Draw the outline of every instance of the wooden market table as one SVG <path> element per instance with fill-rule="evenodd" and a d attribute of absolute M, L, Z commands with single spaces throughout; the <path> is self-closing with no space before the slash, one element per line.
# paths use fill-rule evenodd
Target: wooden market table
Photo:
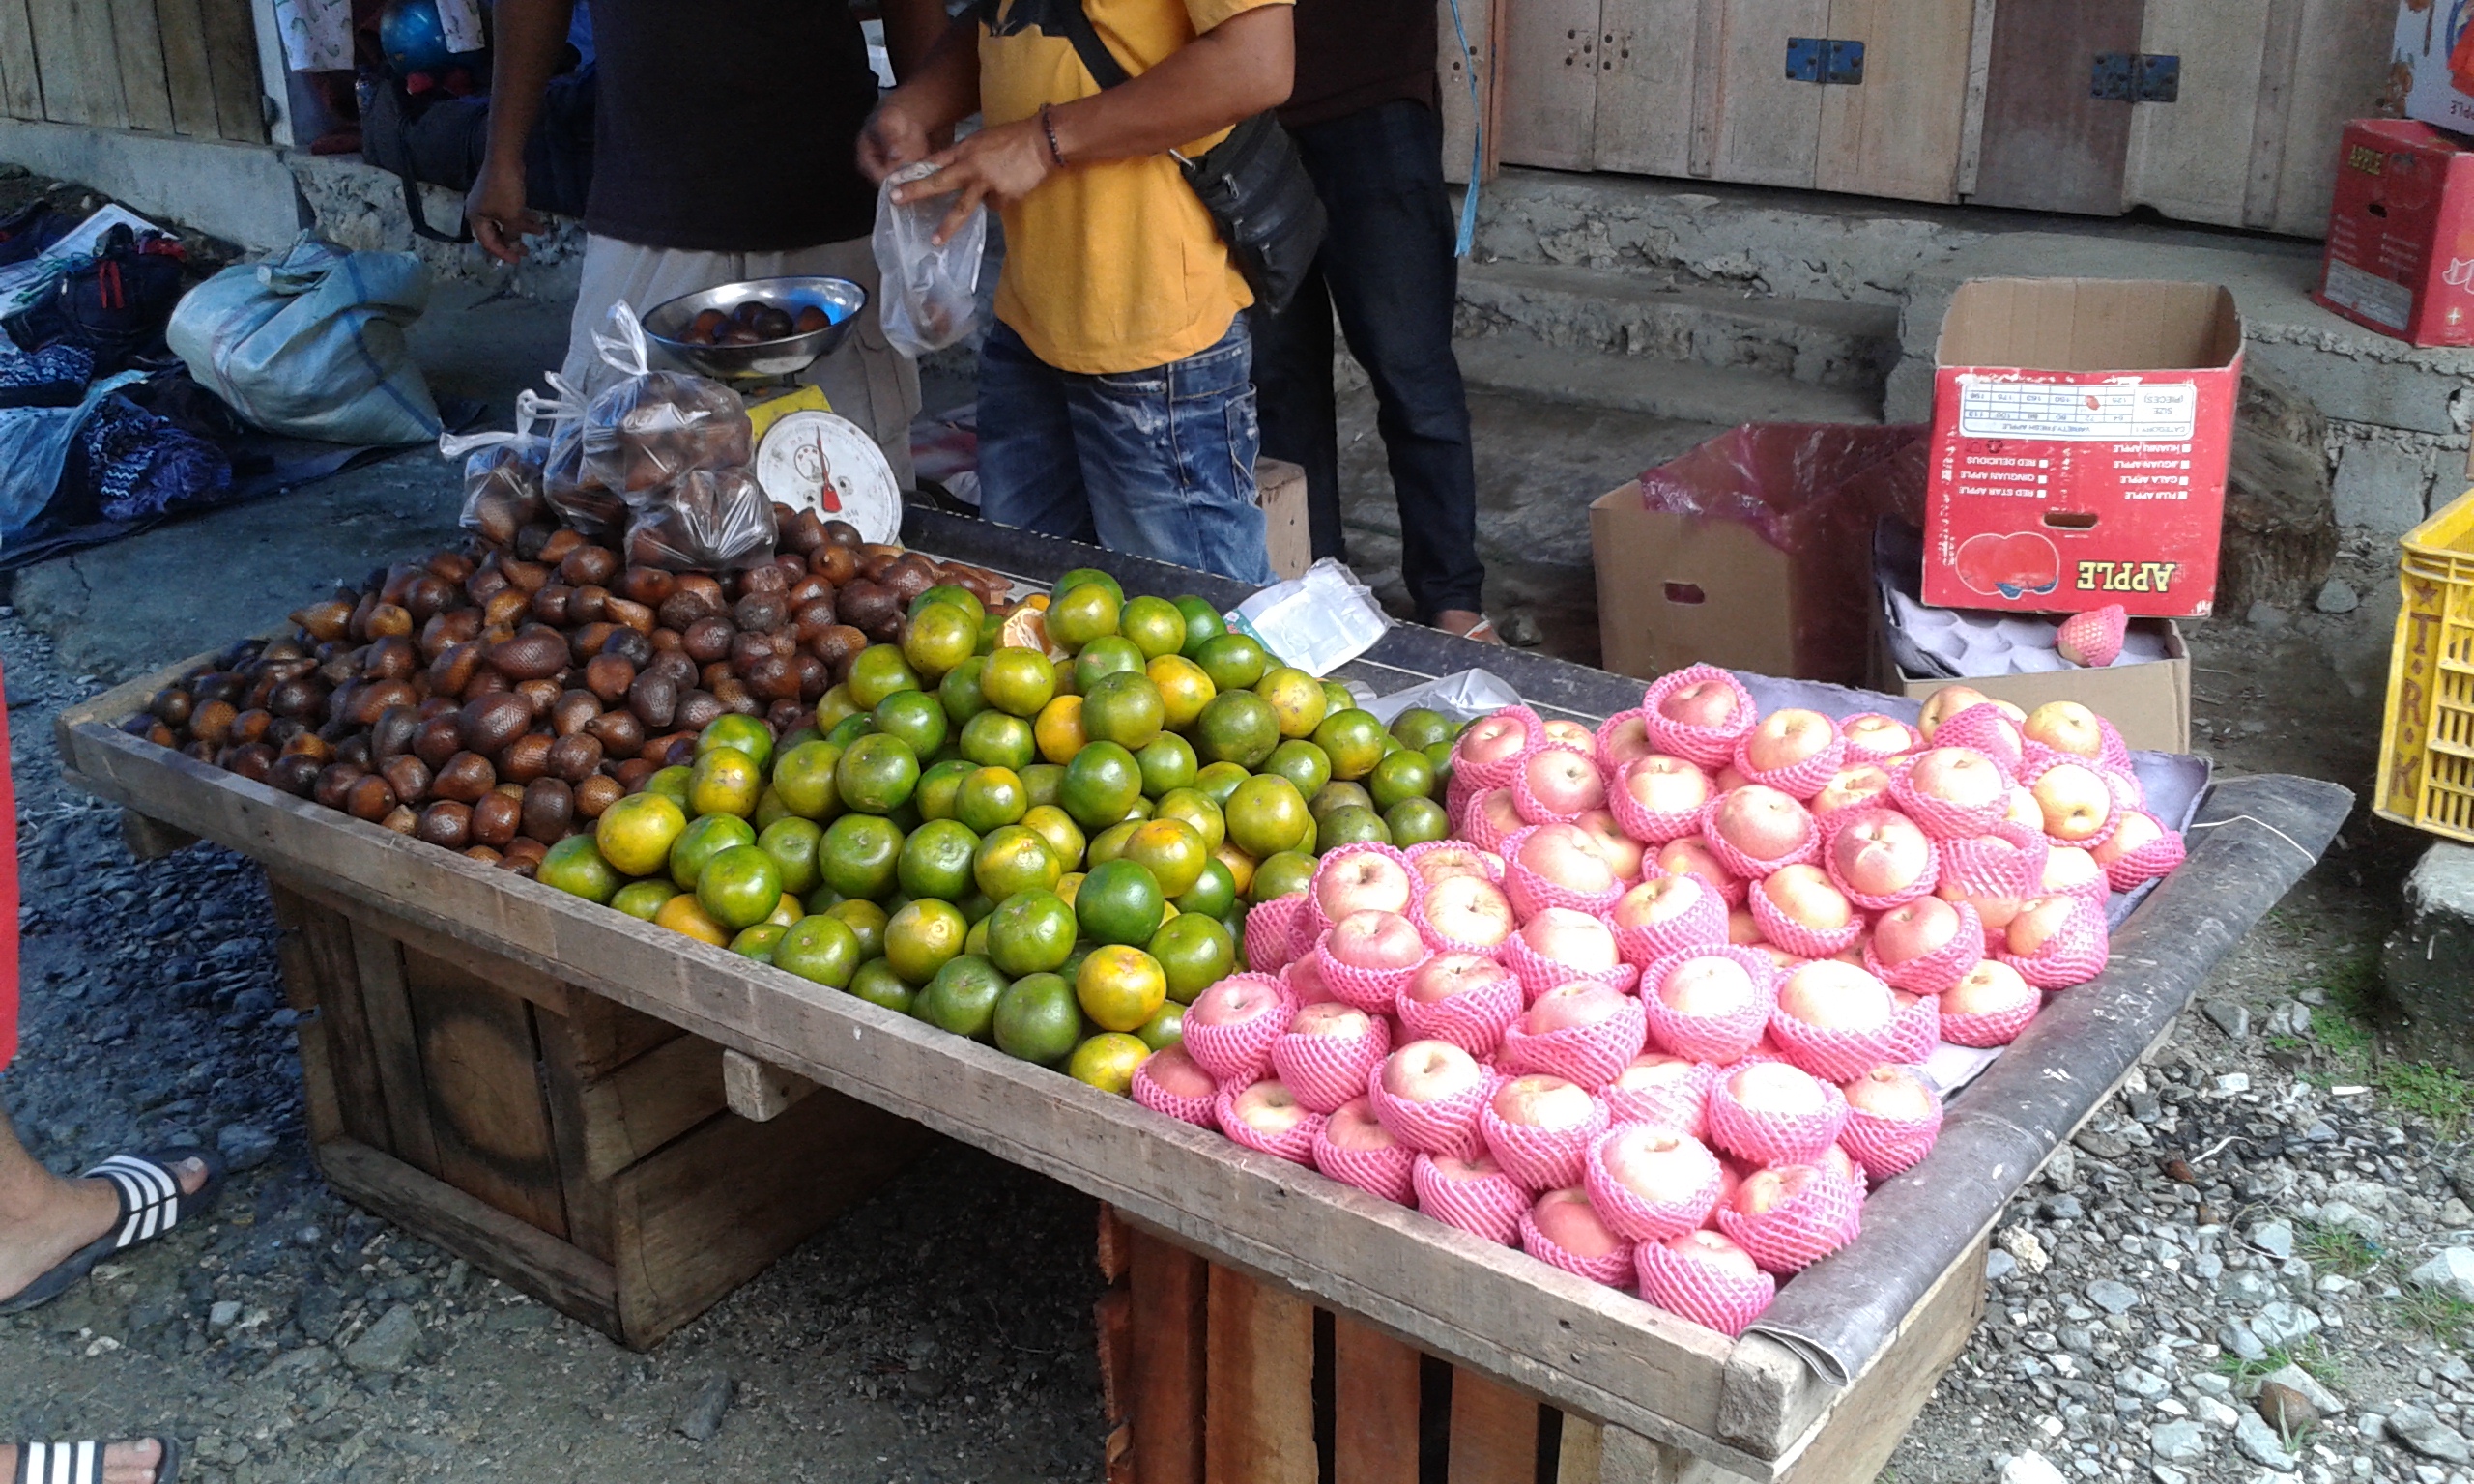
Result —
<path fill-rule="evenodd" d="M 1746 1479 L 1861 1484 L 1886 1458 L 1981 1313 L 1986 1238 L 2007 1200 L 2164 1035 L 2213 965 L 2324 850 L 2352 802 L 2337 785 L 2282 776 L 2219 781 L 2201 806 L 2188 859 L 2115 933 L 2108 971 L 2053 1001 L 2017 1042 L 1952 1100 L 1935 1155 L 1873 1191 L 1859 1240 L 1795 1279 L 1753 1331 L 1734 1342 L 1618 1292 L 908 1017 L 154 746 L 115 726 L 196 660 L 98 696 L 57 723 L 70 781 L 126 808 L 141 832 L 204 837 L 261 861 L 275 894 L 288 995 L 299 1010 L 309 1137 L 334 1188 L 631 1345 L 652 1344 L 900 1170 L 933 1129 L 1048 1175 L 1105 1201 L 1100 1262 L 1114 1286 L 1099 1312 L 1112 1479 L 1313 1484 L 1326 1447 L 1340 1484 L 1411 1480 L 1441 1446 L 1453 1484 L 1669 1482 L 1688 1464 Z M 1541 711 L 1595 721 L 1638 702 L 1640 681 L 1404 626 L 1340 673 L 1383 691 L 1479 665 L 1493 670 Z M 1195 593 L 1231 607 L 1245 589 L 1193 572 L 914 509 L 904 531 L 912 546 L 1038 581 L 1081 564 L 1111 569 L 1131 592 Z"/>

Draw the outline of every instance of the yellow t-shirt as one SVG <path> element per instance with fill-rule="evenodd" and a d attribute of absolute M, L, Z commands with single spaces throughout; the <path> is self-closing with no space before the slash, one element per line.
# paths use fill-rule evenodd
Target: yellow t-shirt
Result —
<path fill-rule="evenodd" d="M 1071 166 L 1001 213 L 1007 248 L 994 309 L 1043 361 L 1063 371 L 1093 374 L 1136 371 L 1182 359 L 1215 344 L 1252 298 L 1175 159 L 1166 155 Z M 1071 0 L 1007 0 L 993 30 L 983 24 L 980 44 L 981 102 L 989 126 L 1032 118 L 1042 103 L 1064 104 L 1101 92 L 1053 15 Z M 1102 41 L 1129 73 L 1138 75 L 1202 33 L 1256 6 L 1292 0 L 1084 0 L 1084 8 Z M 1193 158 L 1224 137 L 1224 130 L 1182 147 Z"/>

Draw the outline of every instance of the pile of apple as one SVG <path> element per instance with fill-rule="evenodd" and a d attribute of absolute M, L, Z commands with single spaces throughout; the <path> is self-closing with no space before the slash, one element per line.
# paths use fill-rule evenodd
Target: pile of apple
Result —
<path fill-rule="evenodd" d="M 1137 1068 L 1132 1093 L 1144 1105 L 1277 1155 L 1731 1334 L 1740 1333 L 1787 1277 L 1855 1237 L 1866 1188 L 1925 1157 L 1942 1111 L 1919 1066 L 1942 1041 L 1981 1048 L 2008 1043 L 2053 992 L 2093 978 L 2107 960 L 2106 900 L 2178 865 L 2181 839 L 2147 811 L 2126 749 L 2112 726 L 2075 702 L 2025 712 L 1956 685 L 1931 697 L 1916 727 L 1875 713 L 1839 720 L 1795 707 L 1765 715 L 1724 671 L 1696 667 L 1668 675 L 1596 732 L 1515 706 L 1472 723 L 1455 745 L 1450 803 L 1456 838 L 1412 847 L 1347 845 L 1324 855 L 1307 892 L 1255 906 L 1246 926 L 1247 969 L 1209 987 L 1186 1013 L 1183 1041 Z"/>

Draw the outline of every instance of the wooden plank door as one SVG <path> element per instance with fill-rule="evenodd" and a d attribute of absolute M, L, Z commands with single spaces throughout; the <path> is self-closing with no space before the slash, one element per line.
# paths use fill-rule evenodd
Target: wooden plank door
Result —
<path fill-rule="evenodd" d="M 1595 169 L 1676 176 L 1689 171 L 1694 116 L 1694 90 L 1701 0 L 1603 0 L 1599 19 L 1599 48 L 1593 143 Z"/>
<path fill-rule="evenodd" d="M 2125 205 L 2148 205 L 2172 217 L 2222 225 L 2242 225 L 2249 182 L 2254 125 L 2259 103 L 2263 52 L 2272 0 L 2146 0 L 2140 51 L 2147 56 L 2179 58 L 2177 96 L 2172 101 L 2143 101 L 2133 104 L 2125 184 Z"/>
<path fill-rule="evenodd" d="M 1492 39 L 1493 0 L 1458 0 L 1458 16 L 1468 43 L 1468 58 L 1462 56 L 1460 35 L 1455 33 L 1453 0 L 1438 0 L 1438 86 L 1443 137 L 1442 161 L 1445 179 L 1452 184 L 1467 184 L 1479 120 L 1490 117 L 1495 82 L 1495 51 Z M 1471 71 L 1476 72 L 1475 102 L 1472 96 Z"/>
<path fill-rule="evenodd" d="M 171 132 L 173 126 L 164 56 L 158 24 L 156 0 L 107 0 L 127 126 L 143 131 Z"/>
<path fill-rule="evenodd" d="M 268 138 L 257 42 L 255 16 L 249 0 L 199 0 L 216 105 L 218 136 L 229 141 L 263 144 Z"/>
<path fill-rule="evenodd" d="M 219 135 L 219 121 L 205 21 L 199 0 L 155 0 L 174 130 L 182 135 L 214 138 Z M 12 0 L 0 0 L 1 8 Z"/>
<path fill-rule="evenodd" d="M 1969 75 L 1977 0 L 1831 0 L 1827 35 L 1831 40 L 1861 43 L 1865 49 L 1862 84 L 1820 87 L 1821 111 L 1815 184 L 1824 189 L 1913 200 L 1948 201 L 1955 198 L 1968 106 Z"/>
<path fill-rule="evenodd" d="M 1519 0 L 1508 6 L 1503 17 L 1497 115 L 1501 131 L 1500 158 L 1507 163 L 1565 169 L 1590 169 L 1594 161 L 1594 131 L 1598 103 L 1600 0 Z"/>
<path fill-rule="evenodd" d="M 2263 83 L 2260 119 L 2255 127 L 2252 180 L 2244 224 L 2278 232 L 2316 238 L 2324 236 L 2338 164 L 2339 141 L 2344 122 L 2378 114 L 2389 71 L 2392 0 L 2277 0 L 2296 12 L 2291 69 L 2280 79 L 2271 61 L 2269 81 L 2283 83 L 2275 92 Z"/>
<path fill-rule="evenodd" d="M 2000 0 L 1996 8 L 1974 203 L 2112 215 L 2121 212 L 2133 105 L 2092 97 L 2089 83 L 2097 55 L 2139 51 L 2144 0 Z"/>
<path fill-rule="evenodd" d="M 1722 9 L 1717 40 L 1716 127 L 1711 172 L 1716 180 L 1811 188 L 1814 185 L 1821 126 L 1823 87 L 1787 77 L 1786 62 L 1789 38 L 1824 38 L 1828 35 L 1829 0 L 1706 0 Z"/>

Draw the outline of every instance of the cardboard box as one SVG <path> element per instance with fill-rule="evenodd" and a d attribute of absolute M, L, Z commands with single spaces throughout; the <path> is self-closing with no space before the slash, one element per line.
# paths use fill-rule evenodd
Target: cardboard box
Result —
<path fill-rule="evenodd" d="M 1939 342 L 1925 509 L 1924 601 L 1938 606 L 2069 613 L 2118 603 L 2136 615 L 2204 616 L 2212 610 L 2225 483 L 2242 364 L 2242 325 L 2229 291 L 2196 283 L 2070 279 L 1979 279 L 1961 286 L 1945 314 Z"/>
<path fill-rule="evenodd" d="M 1876 605 L 1873 630 L 1875 666 L 1873 689 L 1920 700 L 1945 686 L 1960 684 L 2029 711 L 2052 700 L 2078 700 L 2112 722 L 2133 750 L 2179 753 L 2191 751 L 2190 660 L 2177 625 L 2164 618 L 2168 659 L 2158 662 L 1979 678 L 1915 677 L 1901 670 L 1889 650 L 1884 612 Z"/>
<path fill-rule="evenodd" d="M 2385 104 L 2404 117 L 2461 131 L 2474 131 L 2474 11 L 2458 0 L 2400 0 Z"/>
<path fill-rule="evenodd" d="M 1312 561 L 1305 471 L 1300 465 L 1263 457 L 1256 465 L 1257 502 L 1265 517 L 1267 554 L 1276 575 L 1283 580 L 1301 577 Z"/>
<path fill-rule="evenodd" d="M 2338 314 L 2420 346 L 2474 345 L 2474 154 L 2429 125 L 2405 120 L 2373 119 L 2350 122 L 2344 132 L 2317 301 Z"/>

